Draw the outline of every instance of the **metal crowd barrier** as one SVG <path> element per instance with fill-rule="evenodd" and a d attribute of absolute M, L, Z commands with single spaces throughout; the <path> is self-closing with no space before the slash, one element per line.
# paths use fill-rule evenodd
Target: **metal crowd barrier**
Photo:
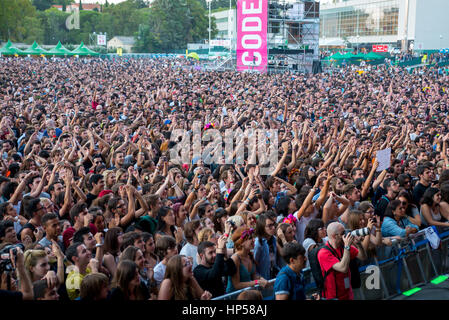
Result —
<path fill-rule="evenodd" d="M 382 246 L 376 249 L 376 257 L 369 263 L 359 268 L 361 280 L 361 288 L 354 289 L 354 299 L 359 300 L 372 300 L 391 299 L 414 288 L 430 283 L 434 279 L 443 274 L 449 273 L 449 230 L 435 229 L 440 239 L 440 244 L 437 249 L 433 249 L 426 238 L 423 230 L 414 235 L 396 242 L 391 246 Z M 264 290 L 259 285 L 242 289 L 225 295 L 214 298 L 211 300 L 236 300 L 239 294 L 247 290 L 257 290 L 261 291 L 264 299 L 269 300 L 274 298 L 273 286 L 276 279 L 271 279 Z M 309 267 L 303 270 L 306 285 L 305 289 L 307 297 L 318 291 Z"/>

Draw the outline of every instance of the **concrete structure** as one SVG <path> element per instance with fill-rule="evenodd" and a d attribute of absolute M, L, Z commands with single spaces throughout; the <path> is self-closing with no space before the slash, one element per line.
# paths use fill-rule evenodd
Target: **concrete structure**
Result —
<path fill-rule="evenodd" d="M 132 47 L 134 46 L 135 42 L 134 37 L 117 36 L 115 37 L 114 37 L 108 41 L 107 42 L 107 50 L 111 49 L 122 48 L 124 52 L 131 53 L 132 51 Z"/>
<path fill-rule="evenodd" d="M 388 44 L 391 49 L 395 47 L 404 49 L 427 50 L 449 47 L 449 22 L 447 16 L 449 9 L 449 1 L 440 0 L 335 0 L 333 1 L 322 1 L 320 7 L 320 46 L 343 45 L 349 43 L 357 45 Z"/>
<path fill-rule="evenodd" d="M 222 11 L 212 12 L 211 16 L 215 18 L 215 20 L 218 32 L 215 39 L 232 39 L 231 43 L 233 44 L 233 49 L 235 49 L 236 35 L 236 26 L 237 20 L 236 13 L 236 9 L 230 9 L 232 10 L 227 9 Z"/>

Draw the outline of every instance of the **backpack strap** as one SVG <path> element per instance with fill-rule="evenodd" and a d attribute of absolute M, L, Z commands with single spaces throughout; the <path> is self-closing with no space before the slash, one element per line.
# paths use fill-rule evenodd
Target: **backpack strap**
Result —
<path fill-rule="evenodd" d="M 334 248 L 331 247 L 326 244 L 325 244 L 322 249 L 326 249 L 327 250 L 340 261 L 341 261 L 341 259 L 338 255 Z M 333 270 L 332 271 L 332 268 L 327 271 L 326 270 L 323 276 L 323 286 L 321 289 L 321 295 L 324 296 L 324 292 L 325 286 L 324 287 L 325 280 L 329 274 L 331 274 Z M 337 288 L 338 290 L 336 279 L 336 274 L 334 277 L 336 292 L 336 296 L 338 299 L 338 295 Z"/>
<path fill-rule="evenodd" d="M 384 195 L 383 194 L 381 198 L 387 201 L 388 204 L 390 201 L 390 199 Z"/>

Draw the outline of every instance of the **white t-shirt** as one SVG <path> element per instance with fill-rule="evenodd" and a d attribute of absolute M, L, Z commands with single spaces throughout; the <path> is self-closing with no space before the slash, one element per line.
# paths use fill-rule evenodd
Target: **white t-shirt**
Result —
<path fill-rule="evenodd" d="M 305 255 L 307 259 L 306 262 L 306 268 L 309 268 L 310 266 L 309 259 L 308 255 L 310 246 L 314 245 L 317 243 L 311 238 L 306 238 L 303 242 L 303 246 L 306 251 Z"/>
<path fill-rule="evenodd" d="M 307 225 L 310 221 L 311 220 L 317 217 L 319 213 L 319 212 L 314 206 L 314 210 L 313 213 L 309 215 L 311 216 L 306 217 L 303 215 L 299 220 L 297 215 L 298 211 L 294 213 L 294 215 L 297 219 L 296 230 L 296 239 L 298 243 L 302 244 L 304 240 L 304 232 Z"/>
<path fill-rule="evenodd" d="M 180 255 L 183 255 L 187 257 L 192 257 L 193 261 L 193 265 L 192 270 L 198 265 L 197 260 L 197 246 L 191 244 L 187 242 L 182 248 L 180 252 Z"/>
<path fill-rule="evenodd" d="M 154 279 L 159 287 L 159 285 L 160 285 L 163 280 L 165 275 L 166 267 L 162 262 L 160 262 L 155 266 L 154 271 Z"/>

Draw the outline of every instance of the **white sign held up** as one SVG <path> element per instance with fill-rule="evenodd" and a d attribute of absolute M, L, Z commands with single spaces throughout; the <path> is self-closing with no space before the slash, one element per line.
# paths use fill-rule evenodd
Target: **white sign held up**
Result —
<path fill-rule="evenodd" d="M 385 149 L 377 151 L 376 156 L 377 160 L 379 164 L 377 170 L 378 172 L 389 168 L 390 166 L 391 152 L 391 148 L 386 148 L 388 149 Z"/>

